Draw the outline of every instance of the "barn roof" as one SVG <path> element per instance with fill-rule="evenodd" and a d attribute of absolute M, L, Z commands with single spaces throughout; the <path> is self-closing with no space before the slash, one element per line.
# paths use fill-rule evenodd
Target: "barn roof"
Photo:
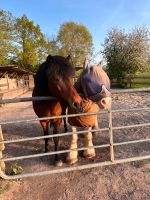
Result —
<path fill-rule="evenodd" d="M 0 66 L 0 73 L 6 73 L 10 74 L 15 73 L 19 75 L 22 75 L 27 74 L 25 75 L 29 74 L 28 75 L 33 73 L 31 72 L 26 70 L 19 67 L 15 65 L 7 65 L 5 66 Z"/>

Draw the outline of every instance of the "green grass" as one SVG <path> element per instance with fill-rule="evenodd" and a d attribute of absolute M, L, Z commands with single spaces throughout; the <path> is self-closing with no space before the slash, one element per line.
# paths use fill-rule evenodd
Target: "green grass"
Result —
<path fill-rule="evenodd" d="M 14 175 L 21 174 L 23 170 L 21 166 L 20 166 L 16 163 L 15 163 L 11 165 L 11 168 L 9 172 L 10 175 Z"/>
<path fill-rule="evenodd" d="M 143 73 L 139 72 L 135 75 L 138 76 L 150 76 L 150 72 L 145 72 Z"/>
<path fill-rule="evenodd" d="M 142 73 L 138 73 L 135 75 L 132 76 L 137 78 L 134 79 L 133 77 L 131 84 L 131 88 L 139 88 L 146 87 L 150 87 L 150 72 L 146 72 Z M 126 79 L 124 79 L 124 83 L 121 85 L 117 84 L 116 80 L 115 79 L 111 81 L 112 84 L 110 85 L 114 88 L 130 88 L 130 81 Z M 139 78 L 142 77 L 143 77 L 143 78 Z M 147 78 L 144 77 L 149 77 Z M 127 86 L 126 84 L 127 82 Z"/>
<path fill-rule="evenodd" d="M 134 76 L 136 77 L 140 77 L 138 78 L 136 78 L 132 80 L 132 82 L 131 87 L 134 88 L 135 88 L 150 87 L 150 77 L 149 79 L 150 75 L 150 72 L 146 72 L 142 73 L 138 73 Z M 149 77 L 147 78 L 139 78 L 141 77 Z M 138 84 L 139 83 L 141 84 Z M 129 84 L 128 85 L 129 87 Z"/>

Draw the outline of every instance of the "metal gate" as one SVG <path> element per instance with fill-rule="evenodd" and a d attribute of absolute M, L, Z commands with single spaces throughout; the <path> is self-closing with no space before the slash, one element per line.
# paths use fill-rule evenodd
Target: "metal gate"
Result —
<path fill-rule="evenodd" d="M 15 179 L 34 176 L 50 174 L 65 172 L 90 168 L 94 168 L 94 167 L 111 165 L 115 164 L 128 162 L 133 161 L 137 161 L 150 158 L 150 155 L 143 156 L 133 157 L 122 159 L 117 159 L 115 158 L 114 147 L 122 145 L 139 143 L 142 142 L 149 142 L 150 138 L 143 139 L 117 143 L 114 143 L 113 138 L 113 130 L 132 128 L 146 126 L 150 126 L 150 123 L 137 124 L 133 125 L 122 126 L 114 127 L 112 125 L 112 117 L 113 113 L 120 112 L 127 112 L 142 111 L 146 110 L 146 111 L 150 110 L 150 106 L 145 108 L 126 109 L 114 110 L 103 111 L 96 113 L 84 113 L 67 115 L 47 117 L 41 118 L 35 118 L 23 120 L 19 120 L 11 121 L 0 122 L 0 126 L 6 124 L 20 123 L 23 122 L 38 121 L 44 119 L 51 119 L 68 117 L 72 117 L 82 115 L 91 115 L 95 114 L 96 115 L 108 112 L 109 127 L 107 128 L 92 130 L 91 132 L 105 131 L 109 131 L 109 144 L 99 145 L 92 146 L 96 149 L 97 148 L 111 147 L 110 148 L 110 160 L 108 161 L 93 163 L 83 165 L 64 167 L 56 168 L 52 170 L 41 171 L 37 172 L 27 173 L 16 175 L 11 176 L 4 173 L 2 168 L 3 168 L 5 162 L 10 161 L 14 161 L 18 160 L 29 159 L 46 156 L 47 155 L 61 154 L 76 150 L 79 151 L 87 149 L 89 147 L 84 147 L 75 149 L 67 150 L 63 150 L 55 152 L 42 153 L 30 155 L 21 156 L 10 158 L 2 158 L 2 152 L 4 149 L 4 145 L 6 144 L 23 142 L 42 139 L 47 138 L 58 137 L 70 135 L 73 133 L 71 132 L 63 133 L 45 136 L 41 136 L 28 138 L 11 140 L 6 140 L 8 141 L 3 140 L 3 135 L 1 129 L 0 130 L 0 157 L 1 155 L 0 164 L 0 176 L 5 179 Z M 46 100 L 55 98 L 53 97 L 28 97 L 30 98 L 26 98 L 8 99 L 0 100 L 0 104 L 11 103 L 31 101 L 40 100 Z M 142 92 L 150 92 L 150 88 L 144 88 L 142 89 L 133 89 L 115 90 L 111 93 L 119 94 L 119 93 Z M 77 134 L 85 133 L 88 131 L 78 131 Z"/>

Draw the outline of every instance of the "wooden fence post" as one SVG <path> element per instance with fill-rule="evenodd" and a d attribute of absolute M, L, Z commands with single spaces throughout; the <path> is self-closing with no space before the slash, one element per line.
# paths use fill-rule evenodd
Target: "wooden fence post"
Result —
<path fill-rule="evenodd" d="M 0 144 L 0 160 L 3 156 L 3 154 L 2 153 L 5 148 L 5 145 L 4 144 Z M 5 169 L 5 165 L 4 161 L 1 161 L 0 164 L 0 171 L 3 171 L 4 173 Z M 3 141 L 3 136 L 1 124 L 0 126 L 0 141 Z"/>
<path fill-rule="evenodd" d="M 130 76 L 128 76 L 127 79 L 127 86 L 129 84 L 130 89 L 131 87 L 132 81 L 132 77 Z"/>
<path fill-rule="evenodd" d="M 8 91 L 10 89 L 9 85 L 9 81 L 8 74 L 6 74 L 7 85 L 8 89 L 7 87 Z"/>

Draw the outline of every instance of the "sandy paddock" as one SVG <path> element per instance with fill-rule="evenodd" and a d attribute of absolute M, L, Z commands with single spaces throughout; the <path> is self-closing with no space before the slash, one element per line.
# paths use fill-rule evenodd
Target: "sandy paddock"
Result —
<path fill-rule="evenodd" d="M 133 200 L 146 200 L 150 199 L 150 194 L 149 190 L 150 186 L 150 167 L 149 160 L 146 160 L 138 162 L 133 162 L 122 164 L 78 171 L 28 178 L 12 181 L 1 181 L 1 185 L 5 184 L 9 184 L 10 188 L 6 191 L 0 194 L 0 198 L 4 200 L 30 200 L 34 199 L 39 200 L 124 200 L 128 199 Z M 5 139 L 13 139 L 43 135 L 42 130 L 38 122 L 31 122 L 29 123 L 21 123 L 2 126 Z M 113 109 L 127 109 L 141 107 L 150 107 L 150 93 L 135 93 L 131 94 L 125 94 L 113 95 Z M 31 102 L 26 102 L 24 103 L 9 104 L 2 107 L 0 107 L 0 120 L 5 121 L 3 120 L 25 119 L 35 117 L 32 107 Z M 44 151 L 44 144 L 43 140 L 33 141 L 6 145 L 4 153 L 5 157 L 8 157 L 24 155 L 40 153 Z M 150 122 L 150 111 L 141 111 L 139 112 L 117 113 L 113 114 L 113 126 L 117 126 L 133 124 L 146 123 Z M 150 127 L 142 127 L 138 128 L 134 128 L 114 131 L 114 142 L 122 142 L 132 140 L 149 138 L 150 131 Z M 116 158 L 123 158 L 142 155 L 148 155 L 150 151 L 150 146 L 148 142 L 129 145 L 125 145 L 115 148 L 115 152 Z M 34 159 L 27 159 L 16 163 L 23 168 L 23 173 L 39 170 L 46 170 L 54 168 L 52 156 L 48 156 Z M 96 158 L 89 160 L 82 157 L 82 151 L 80 154 L 78 165 L 89 163 L 99 162 L 110 159 L 109 148 L 105 148 L 96 150 Z M 94 145 L 105 144 L 109 142 L 108 131 L 94 135 Z M 108 127 L 108 116 L 104 114 L 99 115 L 99 125 L 102 127 Z M 61 138 L 60 149 L 67 149 L 69 145 L 68 138 Z M 49 151 L 53 151 L 53 143 L 50 139 L 49 144 Z M 10 166 L 16 162 L 6 163 L 8 173 L 10 170 Z M 21 96 L 24 97 L 31 96 L 31 91 Z M 82 137 L 79 140 L 79 147 L 83 146 Z M 69 166 L 65 163 L 65 153 L 62 157 L 65 166 Z"/>

